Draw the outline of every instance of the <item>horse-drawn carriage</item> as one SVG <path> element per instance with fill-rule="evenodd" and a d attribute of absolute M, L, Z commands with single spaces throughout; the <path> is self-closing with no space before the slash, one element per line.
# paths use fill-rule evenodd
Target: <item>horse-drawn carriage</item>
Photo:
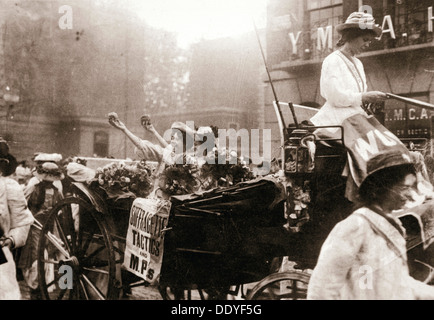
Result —
<path fill-rule="evenodd" d="M 282 136 L 282 156 L 279 161 L 281 170 L 277 173 L 225 188 L 217 188 L 207 192 L 172 197 L 168 223 L 164 230 L 164 249 L 158 286 L 162 299 L 223 298 L 233 295 L 248 299 L 305 299 L 309 277 L 309 270 L 314 268 L 322 244 L 333 226 L 353 211 L 353 204 L 344 198 L 346 180 L 340 175 L 346 160 L 346 151 L 329 139 L 320 139 L 311 133 L 319 127 L 295 127 L 286 124 L 285 117 L 297 122 L 309 118 L 316 109 L 282 103 L 274 103 Z M 135 198 L 125 198 L 114 201 L 100 188 L 93 188 L 81 182 L 74 182 L 73 195 L 61 201 L 50 212 L 42 228 L 38 251 L 38 273 L 42 296 L 46 299 L 120 299 L 121 295 L 136 286 L 150 283 L 122 269 L 130 209 Z M 410 257 L 411 270 L 419 280 L 432 281 L 430 263 L 425 255 L 426 251 L 420 238 L 419 224 L 407 216 L 403 222 L 413 233 Z M 73 271 L 72 285 L 64 278 L 66 269 Z M 283 268 L 282 260 L 291 262 L 291 268 Z M 337 140 L 343 143 L 343 132 Z M 287 106 L 288 110 L 282 110 L 282 106 Z M 335 129 L 342 131 L 342 126 Z"/>

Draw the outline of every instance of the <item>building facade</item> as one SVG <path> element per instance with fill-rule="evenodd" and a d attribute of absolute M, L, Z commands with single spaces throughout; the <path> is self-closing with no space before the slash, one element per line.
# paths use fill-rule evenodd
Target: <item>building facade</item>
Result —
<path fill-rule="evenodd" d="M 193 47 L 186 63 L 178 52 L 175 35 L 151 28 L 115 1 L 72 0 L 66 5 L 60 0 L 46 1 L 0 0 L 0 122 L 0 134 L 6 138 L 11 146 L 11 152 L 20 160 L 30 159 L 35 152 L 55 152 L 65 156 L 135 158 L 134 147 L 125 135 L 108 125 L 107 116 L 108 112 L 117 112 L 121 119 L 134 134 L 146 139 L 154 140 L 139 124 L 140 115 L 150 114 L 153 124 L 161 134 L 175 121 L 191 121 L 196 127 L 213 125 L 223 129 L 260 128 L 262 122 L 263 82 L 261 76 L 263 66 L 255 34 L 200 42 Z M 186 74 L 189 79 L 176 79 Z"/>
<path fill-rule="evenodd" d="M 376 90 L 413 98 L 430 103 L 434 103 L 434 71 L 433 2 L 429 0 L 384 0 L 380 1 L 354 0 L 270 0 L 268 4 L 267 29 L 267 58 L 273 84 L 279 100 L 309 106 L 320 107 L 326 101 L 321 97 L 319 85 L 322 60 L 336 48 L 338 36 L 335 30 L 336 25 L 345 21 L 351 12 L 363 10 L 372 13 L 376 21 L 383 29 L 383 34 L 372 43 L 369 50 L 359 55 L 359 59 L 363 62 L 367 78 L 368 90 Z M 405 142 L 412 142 L 425 149 L 425 143 L 432 138 L 432 110 L 390 99 L 385 102 L 384 112 L 380 120 L 393 132 Z M 272 128 L 272 141 L 273 149 L 278 149 L 280 144 L 277 120 L 272 105 L 274 97 L 268 81 L 265 93 L 265 107 L 271 112 L 266 112 L 265 127 Z"/>
<path fill-rule="evenodd" d="M 69 1 L 66 7 L 62 1 L 12 1 L 1 0 L 0 23 L 0 132 L 8 141 L 11 147 L 11 152 L 20 160 L 30 159 L 35 152 L 53 152 L 60 153 L 65 157 L 77 155 L 86 156 L 106 156 L 113 154 L 118 157 L 125 157 L 132 149 L 116 131 L 107 124 L 107 113 L 113 111 L 118 112 L 128 125 L 140 116 L 145 94 L 142 85 L 144 81 L 145 53 L 144 28 L 138 20 L 132 18 L 122 11 L 98 5 L 95 1 L 81 0 Z"/>

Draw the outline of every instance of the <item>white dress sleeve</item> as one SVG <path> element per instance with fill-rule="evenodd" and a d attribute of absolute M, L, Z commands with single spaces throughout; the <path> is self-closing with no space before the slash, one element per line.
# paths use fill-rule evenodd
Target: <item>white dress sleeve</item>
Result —
<path fill-rule="evenodd" d="M 19 247 L 23 246 L 26 242 L 27 238 L 31 225 L 34 221 L 33 215 L 27 206 L 27 202 L 24 196 L 23 190 L 20 186 L 16 181 L 12 179 L 6 178 L 6 183 L 7 203 L 10 215 L 10 229 L 8 235 L 12 237 L 14 241 L 15 247 Z"/>
<path fill-rule="evenodd" d="M 135 147 L 135 154 L 143 160 L 161 162 L 163 158 L 163 149 L 161 146 L 154 144 L 147 140 L 142 140 L 141 143 L 140 147 Z"/>
<path fill-rule="evenodd" d="M 324 61 L 322 67 L 320 83 L 321 90 L 321 94 L 326 100 L 330 104 L 335 107 L 347 107 L 351 106 L 356 107 L 360 107 L 362 103 L 362 91 L 358 88 L 357 83 L 344 61 L 336 54 L 333 55 L 329 55 Z M 366 81 L 362 64 L 357 63 L 358 70 L 361 74 L 365 89 L 366 87 Z"/>

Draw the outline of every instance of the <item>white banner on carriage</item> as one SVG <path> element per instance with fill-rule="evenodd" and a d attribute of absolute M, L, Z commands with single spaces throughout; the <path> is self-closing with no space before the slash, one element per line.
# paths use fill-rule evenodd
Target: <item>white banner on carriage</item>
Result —
<path fill-rule="evenodd" d="M 136 198 L 133 203 L 130 212 L 129 223 L 126 240 L 126 246 L 123 264 L 125 269 L 142 278 L 152 284 L 157 284 L 160 273 L 162 263 L 164 244 L 164 234 L 163 229 L 167 226 L 171 204 L 170 200 L 141 198 Z"/>

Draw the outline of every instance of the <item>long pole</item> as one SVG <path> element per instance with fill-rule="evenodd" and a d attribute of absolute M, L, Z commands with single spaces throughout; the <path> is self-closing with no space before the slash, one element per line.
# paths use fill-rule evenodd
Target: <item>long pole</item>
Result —
<path fill-rule="evenodd" d="M 434 110 L 434 105 L 429 103 L 414 99 L 393 94 L 389 93 L 386 93 L 388 99 L 392 98 L 406 103 L 425 108 L 432 110 Z"/>
<path fill-rule="evenodd" d="M 253 20 L 253 24 L 258 42 L 262 57 L 266 71 L 276 104 L 279 114 L 279 115 L 283 122 L 283 116 L 280 107 L 279 102 L 271 77 L 267 64 L 266 59 L 261 43 L 258 31 L 255 23 Z M 296 126 L 298 129 L 299 125 L 296 116 L 294 108 L 292 103 L 290 101 L 289 106 Z"/>
<path fill-rule="evenodd" d="M 269 72 L 265 56 L 261 43 L 258 31 L 255 23 L 253 22 L 254 27 L 260 50 L 263 60 L 264 64 L 268 77 L 276 103 L 278 103 L 278 100 L 276 92 L 271 78 L 270 72 Z"/>
<path fill-rule="evenodd" d="M 129 89 L 129 65 L 128 61 L 129 55 L 129 43 L 128 39 L 129 35 L 128 26 L 128 21 L 125 25 L 125 81 L 124 86 L 125 93 L 124 91 L 125 97 L 125 124 L 128 125 L 128 121 Z M 124 159 L 126 159 L 128 154 L 127 151 L 127 137 L 128 136 L 124 135 Z"/>

